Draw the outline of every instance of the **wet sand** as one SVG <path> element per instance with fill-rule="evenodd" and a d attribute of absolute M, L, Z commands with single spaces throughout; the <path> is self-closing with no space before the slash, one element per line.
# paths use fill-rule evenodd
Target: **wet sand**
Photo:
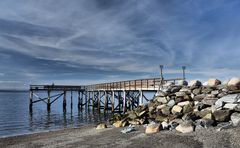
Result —
<path fill-rule="evenodd" d="M 137 148 L 148 148 L 152 147 L 169 148 L 211 148 L 236 147 L 240 147 L 240 128 L 226 129 L 222 131 L 217 131 L 215 128 L 198 130 L 192 133 L 185 134 L 179 133 L 175 131 L 161 131 L 157 134 L 145 135 L 143 127 L 136 127 L 136 131 L 127 134 L 123 134 L 120 132 L 122 128 L 114 128 L 110 127 L 106 129 L 100 130 L 96 130 L 94 126 L 84 126 L 79 128 L 71 129 L 66 129 L 55 131 L 25 135 L 3 138 L 0 139 L 0 147 L 3 148 L 7 147 L 12 148 L 36 148 L 40 147 L 53 148 L 70 148 L 77 147 L 84 148 L 97 147 L 122 148 L 126 147 Z"/>

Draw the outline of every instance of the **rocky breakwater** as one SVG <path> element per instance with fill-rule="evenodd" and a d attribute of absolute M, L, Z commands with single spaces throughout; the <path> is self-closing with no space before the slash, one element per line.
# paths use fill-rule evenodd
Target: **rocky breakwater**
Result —
<path fill-rule="evenodd" d="M 121 115 L 115 115 L 110 119 L 110 123 L 117 127 L 124 127 L 130 125 L 144 125 L 146 128 L 146 133 L 155 133 L 161 130 L 175 130 L 184 133 L 192 132 L 199 129 L 212 127 L 213 126 L 218 126 L 222 128 L 230 126 L 238 126 L 240 123 L 240 78 L 233 78 L 228 81 L 226 81 L 222 84 L 220 80 L 216 79 L 211 79 L 207 81 L 203 86 L 199 80 L 190 81 L 188 84 L 186 81 L 182 81 L 177 84 L 168 83 L 164 85 L 147 104 L 138 106 L 136 109 L 129 111 L 125 114 Z"/>

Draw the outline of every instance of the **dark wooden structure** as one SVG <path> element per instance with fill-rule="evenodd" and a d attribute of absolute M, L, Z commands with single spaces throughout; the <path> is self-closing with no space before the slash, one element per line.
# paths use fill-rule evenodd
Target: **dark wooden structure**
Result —
<path fill-rule="evenodd" d="M 62 98 L 63 104 L 63 109 L 66 110 L 66 106 L 67 100 L 66 93 L 71 91 L 71 109 L 73 106 L 73 97 L 72 92 L 77 92 L 78 96 L 78 107 L 80 110 L 84 108 L 91 108 L 94 110 L 102 111 L 101 110 L 107 111 L 110 110 L 113 112 L 124 112 L 128 109 L 136 108 L 139 104 L 143 104 L 144 100 L 148 101 L 148 98 L 144 94 L 147 92 L 156 92 L 159 90 L 160 86 L 167 82 L 171 82 L 175 83 L 177 80 L 181 80 L 185 79 L 185 74 L 183 78 L 167 79 L 163 79 L 163 77 L 159 78 L 142 79 L 134 80 L 105 83 L 90 85 L 71 86 L 65 85 L 30 85 L 30 89 L 29 106 L 30 110 L 32 110 L 32 105 L 38 102 L 42 102 L 46 103 L 48 111 L 51 107 L 54 102 L 60 98 Z M 39 97 L 38 92 L 47 92 L 47 96 L 44 98 Z M 50 95 L 53 91 L 58 93 L 55 95 Z"/>

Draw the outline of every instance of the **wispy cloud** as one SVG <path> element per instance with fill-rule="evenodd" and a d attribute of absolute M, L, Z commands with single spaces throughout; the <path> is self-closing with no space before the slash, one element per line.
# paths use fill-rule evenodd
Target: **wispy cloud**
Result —
<path fill-rule="evenodd" d="M 103 0 L 83 1 L 75 0 L 68 1 L 62 0 L 38 1 L 30 0 L 2 0 L 0 6 L 0 71 L 4 71 L 1 80 L 6 81 L 15 81 L 19 80 L 25 84 L 34 83 L 45 83 L 54 81 L 64 83 L 82 83 L 99 82 L 107 80 L 137 78 L 148 76 L 158 76 L 158 64 L 164 64 L 166 76 L 181 76 L 181 66 L 186 65 L 189 78 L 197 78 L 204 79 L 207 77 L 219 77 L 224 78 L 227 76 L 239 75 L 240 70 L 238 64 L 240 61 L 238 57 L 240 53 L 240 29 L 239 2 L 234 0 L 227 1 L 222 0 L 204 1 L 196 1 L 188 0 L 184 1 L 170 0 L 172 1 L 146 0 L 142 1 L 134 0 L 125 1 L 119 0 L 113 0 L 109 1 Z"/>

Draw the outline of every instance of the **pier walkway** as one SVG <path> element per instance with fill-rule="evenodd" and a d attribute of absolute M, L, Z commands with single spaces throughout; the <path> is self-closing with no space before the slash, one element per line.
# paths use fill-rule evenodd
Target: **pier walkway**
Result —
<path fill-rule="evenodd" d="M 145 94 L 147 92 L 156 92 L 159 90 L 160 86 L 168 82 L 172 82 L 175 83 L 176 81 L 185 79 L 184 77 L 182 78 L 169 79 L 157 78 L 141 79 L 124 81 L 105 83 L 90 85 L 68 86 L 70 85 L 31 85 L 29 90 L 30 94 L 29 101 L 29 108 L 31 112 L 33 104 L 40 102 L 44 102 L 47 106 L 47 109 L 50 110 L 52 104 L 60 98 L 64 99 L 63 100 L 63 110 L 66 110 L 67 100 L 66 93 L 69 92 L 71 93 L 71 109 L 73 106 L 73 97 L 72 93 L 77 91 L 78 97 L 78 109 L 82 110 L 84 107 L 89 108 L 100 111 L 102 110 L 106 111 L 110 110 L 113 112 L 124 112 L 128 110 L 128 109 L 132 109 L 136 107 L 140 104 L 143 104 L 144 100 L 149 101 Z M 46 97 L 42 98 L 37 94 L 42 92 L 46 92 Z M 58 94 L 51 95 L 53 91 Z"/>

